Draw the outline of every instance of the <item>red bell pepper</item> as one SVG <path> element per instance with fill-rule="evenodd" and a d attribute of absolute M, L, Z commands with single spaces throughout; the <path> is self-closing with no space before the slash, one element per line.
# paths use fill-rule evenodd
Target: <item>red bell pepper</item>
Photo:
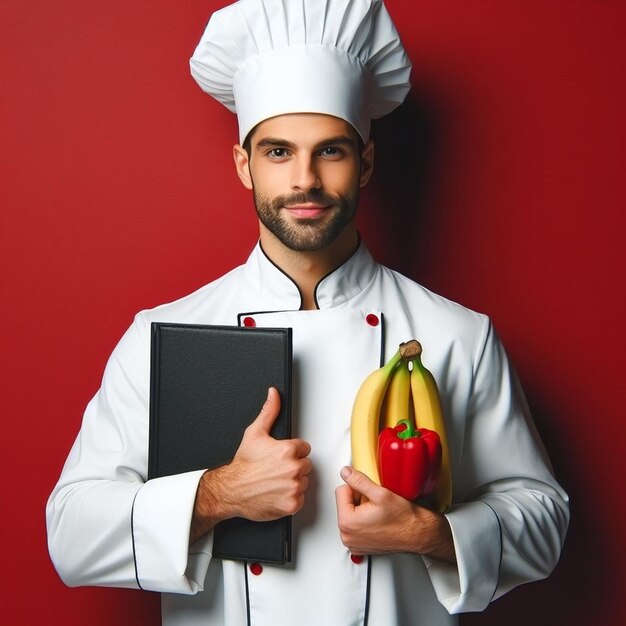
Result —
<path fill-rule="evenodd" d="M 384 428 L 379 435 L 378 444 L 378 463 L 382 485 L 399 495 L 410 500 L 429 495 L 433 490 L 437 482 L 441 466 L 442 454 L 442 448 L 439 436 L 435 431 L 422 428 L 414 430 L 409 420 L 400 420 L 396 426 Z"/>

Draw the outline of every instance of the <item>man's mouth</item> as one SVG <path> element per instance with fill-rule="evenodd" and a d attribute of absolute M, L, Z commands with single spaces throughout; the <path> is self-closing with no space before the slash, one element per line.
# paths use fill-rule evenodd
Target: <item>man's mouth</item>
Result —
<path fill-rule="evenodd" d="M 285 205 L 283 208 L 291 215 L 298 218 L 309 219 L 314 219 L 321 216 L 329 209 L 331 205 L 312 203 L 299 203 L 295 204 Z"/>

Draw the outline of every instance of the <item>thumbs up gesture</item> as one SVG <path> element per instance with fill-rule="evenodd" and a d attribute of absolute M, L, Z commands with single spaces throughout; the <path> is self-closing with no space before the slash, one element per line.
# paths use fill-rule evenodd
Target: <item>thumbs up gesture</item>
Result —
<path fill-rule="evenodd" d="M 280 396 L 276 388 L 270 388 L 266 400 L 257 417 L 247 428 L 232 462 L 217 469 L 205 472 L 199 484 L 194 512 L 193 527 L 198 530 L 191 535 L 201 534 L 223 519 L 239 517 L 257 521 L 268 521 L 296 513 L 304 505 L 304 495 L 309 483 L 308 475 L 313 467 L 309 456 L 311 448 L 308 443 L 300 439 L 276 440 L 269 433 L 280 411 Z"/>
<path fill-rule="evenodd" d="M 245 518 L 256 520 L 268 520 L 296 513 L 304 504 L 304 494 L 308 486 L 308 478 L 312 465 L 308 456 L 311 449 L 308 443 L 300 439 L 278 440 L 271 437 L 270 432 L 280 410 L 280 397 L 276 388 L 270 388 L 265 402 L 255 421 L 246 429 L 239 448 L 232 463 L 245 476 L 237 487 L 237 491 L 242 501 L 246 502 Z"/>

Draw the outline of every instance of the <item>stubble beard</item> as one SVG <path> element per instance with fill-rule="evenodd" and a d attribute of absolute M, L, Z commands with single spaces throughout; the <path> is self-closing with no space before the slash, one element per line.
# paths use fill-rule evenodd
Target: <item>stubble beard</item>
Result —
<path fill-rule="evenodd" d="M 269 198 L 254 191 L 254 201 L 258 217 L 264 226 L 277 237 L 280 242 L 291 250 L 303 252 L 310 252 L 322 250 L 332 244 L 344 230 L 355 215 L 358 203 L 358 189 L 347 195 L 333 195 L 320 191 L 315 190 L 307 193 L 296 193 Z M 332 211 L 330 218 L 320 219 L 310 219 L 302 218 L 291 220 L 285 219 L 282 207 L 304 203 L 314 203 L 333 207 L 327 210 Z"/>

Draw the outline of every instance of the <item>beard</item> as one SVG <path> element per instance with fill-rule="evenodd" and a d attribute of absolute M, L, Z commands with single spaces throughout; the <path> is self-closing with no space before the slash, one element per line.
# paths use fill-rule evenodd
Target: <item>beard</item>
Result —
<path fill-rule="evenodd" d="M 353 218 L 356 212 L 358 201 L 358 186 L 356 190 L 346 195 L 334 195 L 315 190 L 307 193 L 301 192 L 269 198 L 254 191 L 254 201 L 258 217 L 265 227 L 277 237 L 282 244 L 294 251 L 307 252 L 319 251 L 325 248 L 335 241 Z M 286 219 L 281 207 L 304 203 L 313 203 L 333 207 L 326 210 L 332 213 L 329 217 L 318 219 L 299 218 L 290 220 Z"/>

